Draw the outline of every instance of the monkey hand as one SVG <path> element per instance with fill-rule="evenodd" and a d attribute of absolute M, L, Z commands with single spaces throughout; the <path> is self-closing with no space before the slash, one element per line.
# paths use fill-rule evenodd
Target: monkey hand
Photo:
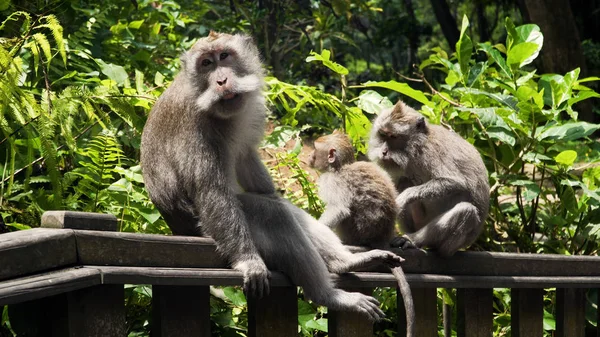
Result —
<path fill-rule="evenodd" d="M 403 258 L 390 251 L 377 249 L 375 249 L 368 252 L 373 255 L 373 260 L 378 261 L 391 268 L 398 267 L 404 260 Z"/>
<path fill-rule="evenodd" d="M 390 246 L 396 248 L 400 248 L 403 250 L 414 249 L 419 248 L 406 236 L 398 236 L 394 238 L 390 241 Z"/>
<path fill-rule="evenodd" d="M 354 310 L 364 315 L 372 322 L 381 321 L 386 316 L 380 308 L 380 303 L 374 298 L 370 296 L 359 293 L 350 292 L 345 295 L 351 307 Z"/>
<path fill-rule="evenodd" d="M 238 262 L 233 265 L 233 268 L 242 272 L 243 274 L 243 286 L 244 292 L 248 295 L 260 298 L 269 294 L 270 290 L 270 283 L 271 273 L 267 268 L 263 260 L 258 257 L 253 257 Z"/>

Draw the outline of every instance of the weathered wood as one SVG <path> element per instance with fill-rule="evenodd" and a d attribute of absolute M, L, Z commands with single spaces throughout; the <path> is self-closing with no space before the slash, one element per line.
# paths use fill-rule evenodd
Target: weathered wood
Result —
<path fill-rule="evenodd" d="M 0 235 L 0 280 L 7 279 L 38 272 L 76 264 L 77 262 L 76 244 L 74 234 L 72 230 L 63 230 L 39 229 L 24 230 Z"/>
<path fill-rule="evenodd" d="M 119 233 L 76 230 L 75 234 L 77 241 L 78 254 L 81 264 L 123 266 L 183 267 L 214 268 L 220 268 L 227 267 L 227 263 L 215 252 L 214 240 L 207 238 L 184 236 L 171 236 L 131 233 Z"/>
<path fill-rule="evenodd" d="M 556 337 L 583 337 L 585 334 L 585 289 L 563 288 L 556 288 L 556 295 L 557 310 L 556 319 Z"/>
<path fill-rule="evenodd" d="M 543 334 L 543 289 L 511 289 L 511 329 L 513 337 L 541 337 Z"/>
<path fill-rule="evenodd" d="M 424 337 L 437 337 L 438 335 L 437 329 L 438 325 L 437 318 L 437 292 L 436 288 L 419 288 L 411 287 L 411 291 L 414 299 L 415 315 L 415 326 L 414 328 L 415 336 Z M 405 327 L 403 331 L 406 331 Z"/>
<path fill-rule="evenodd" d="M 75 229 L 105 231 L 117 231 L 118 227 L 117 219 L 114 215 L 109 214 L 86 212 L 62 211 L 45 211 L 41 218 L 41 227 L 48 228 Z"/>
<path fill-rule="evenodd" d="M 195 268 L 127 267 L 103 266 L 84 266 L 88 268 L 93 268 L 102 271 L 105 283 L 112 284 L 123 284 L 127 283 L 138 284 L 186 285 L 242 285 L 242 276 L 240 272 L 231 269 Z M 577 288 L 583 288 L 596 287 L 600 285 L 600 277 L 491 277 L 406 274 L 407 281 L 415 288 L 542 288 L 565 286 Z M 345 288 L 395 287 L 397 283 L 392 274 L 357 272 L 340 275 L 332 275 L 331 277 L 338 286 Z M 271 282 L 273 286 L 287 286 L 292 285 L 284 274 L 277 272 L 272 272 Z"/>
<path fill-rule="evenodd" d="M 68 333 L 61 336 L 78 337 L 82 336 L 91 337 L 120 337 L 124 336 L 126 332 L 125 321 L 124 296 L 123 285 L 101 285 L 83 289 L 67 293 L 68 305 Z"/>
<path fill-rule="evenodd" d="M 207 337 L 211 336 L 210 325 L 210 292 L 208 286 L 160 286 L 156 285 L 152 287 L 152 336 L 161 337 Z"/>
<path fill-rule="evenodd" d="M 226 267 L 227 263 L 216 253 L 213 239 L 208 238 L 124 233 L 75 230 L 81 264 L 125 266 L 220 268 Z M 546 254 L 529 254 L 470 252 L 458 252 L 452 258 L 444 259 L 435 254 L 418 250 L 392 250 L 407 259 L 402 266 L 408 274 L 438 274 L 451 276 L 456 275 L 500 276 L 504 277 L 513 276 L 600 276 L 600 268 L 595 268 L 600 262 L 600 256 L 569 256 Z M 389 272 L 386 267 L 381 267 L 380 271 Z"/>
<path fill-rule="evenodd" d="M 453 311 L 453 306 L 447 303 L 446 298 L 449 294 L 444 294 L 443 305 L 442 303 L 443 309 L 443 314 L 442 314 L 444 334 L 445 337 L 450 337 L 452 333 Z M 451 291 L 448 288 L 447 291 Z"/>
<path fill-rule="evenodd" d="M 0 282 L 0 305 L 22 302 L 58 294 L 101 284 L 101 276 L 99 271 L 95 269 L 81 268 L 71 268 L 62 270 Z"/>
<path fill-rule="evenodd" d="M 330 337 L 369 337 L 373 336 L 373 323 L 367 319 L 367 317 L 359 313 L 355 312 L 333 310 L 329 309 L 328 312 L 328 333 Z M 364 289 L 357 289 L 345 288 L 346 291 L 355 292 L 360 292 L 368 295 L 372 295 L 372 288 Z"/>
<path fill-rule="evenodd" d="M 457 289 L 457 331 L 458 337 L 488 337 L 492 336 L 493 328 L 492 302 L 493 296 L 493 289 Z"/>
<path fill-rule="evenodd" d="M 271 287 L 270 294 L 259 299 L 248 297 L 248 333 L 249 337 L 268 337 L 291 336 L 296 336 L 298 328 L 298 319 L 297 288 L 289 286 L 287 287 Z"/>

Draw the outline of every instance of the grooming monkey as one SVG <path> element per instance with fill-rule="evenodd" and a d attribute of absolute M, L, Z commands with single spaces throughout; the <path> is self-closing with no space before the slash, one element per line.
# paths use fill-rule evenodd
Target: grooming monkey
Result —
<path fill-rule="evenodd" d="M 389 175 L 374 163 L 366 162 L 356 162 L 353 148 L 349 138 L 344 134 L 334 130 L 334 133 L 318 138 L 314 143 L 314 151 L 310 154 L 309 165 L 322 173 L 318 180 L 319 195 L 326 204 L 325 210 L 318 221 L 331 228 L 335 228 L 343 243 L 349 245 L 367 246 L 373 248 L 389 248 L 391 240 L 395 235 L 395 222 L 398 210 L 395 201 L 396 189 Z M 398 266 L 390 268 L 396 278 L 403 298 L 407 319 L 407 336 L 412 337 L 415 313 L 411 290 L 402 268 Z"/>
<path fill-rule="evenodd" d="M 142 135 L 141 160 L 146 187 L 152 200 L 175 235 L 205 235 L 214 238 L 219 253 L 228 260 L 233 268 L 242 272 L 244 289 L 248 295 L 259 297 L 269 292 L 269 268 L 285 272 L 295 284 L 303 287 L 308 298 L 331 309 L 360 312 L 373 321 L 384 317 L 375 298 L 359 293 L 346 292 L 334 287 L 329 272 L 342 273 L 375 264 L 399 265 L 402 259 L 391 252 L 380 250 L 352 254 L 329 228 L 322 225 L 306 213 L 275 194 L 275 188 L 266 168 L 258 157 L 257 146 L 263 136 L 266 113 L 263 91 L 264 74 L 257 47 L 249 36 L 212 33 L 201 39 L 181 57 L 182 66 L 178 75 L 157 101 L 149 116 Z"/>
<path fill-rule="evenodd" d="M 428 246 L 435 249 L 443 256 L 451 256 L 459 249 L 469 246 L 476 240 L 482 230 L 489 208 L 489 186 L 487 172 L 480 155 L 476 149 L 457 134 L 441 126 L 428 124 L 422 115 L 400 101 L 393 107 L 383 111 L 374 121 L 369 144 L 368 155 L 372 162 L 376 162 L 390 174 L 401 194 L 395 199 L 399 208 L 398 217 L 405 235 L 418 247 Z M 399 238 L 392 245 L 401 245 L 409 243 Z"/>

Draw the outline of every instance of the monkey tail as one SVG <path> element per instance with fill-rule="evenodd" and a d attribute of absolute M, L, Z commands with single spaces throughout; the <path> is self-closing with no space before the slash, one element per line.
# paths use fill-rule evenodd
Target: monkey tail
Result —
<path fill-rule="evenodd" d="M 413 299 L 410 287 L 406 279 L 406 277 L 401 267 L 395 267 L 390 269 L 397 281 L 402 297 L 406 314 L 407 337 L 414 337 L 414 333 L 413 329 L 415 318 L 415 313 Z"/>

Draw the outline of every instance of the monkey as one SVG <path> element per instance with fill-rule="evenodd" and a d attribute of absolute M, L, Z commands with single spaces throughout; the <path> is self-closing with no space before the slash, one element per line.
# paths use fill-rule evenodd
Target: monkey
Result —
<path fill-rule="evenodd" d="M 467 247 L 475 241 L 481 232 L 489 209 L 489 185 L 487 171 L 479 152 L 469 143 L 457 134 L 441 126 L 429 124 L 422 115 L 399 100 L 393 107 L 382 111 L 374 120 L 367 151 L 369 159 L 384 168 L 392 177 L 400 192 L 396 200 L 399 209 L 398 219 L 406 237 L 397 237 L 392 244 L 398 246 L 413 244 L 418 247 L 431 247 L 444 257 L 452 256 L 458 249 Z"/>
<path fill-rule="evenodd" d="M 331 134 L 317 138 L 314 143 L 314 148 L 309 158 L 309 165 L 321 173 L 317 183 L 320 197 L 326 204 L 325 209 L 318 221 L 328 227 L 337 229 L 337 233 L 343 243 L 347 245 L 366 246 L 371 248 L 384 249 L 389 248 L 392 239 L 395 235 L 395 225 L 398 208 L 395 201 L 397 192 L 390 176 L 382 169 L 374 163 L 361 161 L 355 161 L 354 150 L 350 140 L 347 135 L 336 130 Z M 404 302 L 407 319 L 407 337 L 414 336 L 413 330 L 415 315 L 412 293 L 402 268 L 398 266 L 390 269 L 397 280 Z"/>
<path fill-rule="evenodd" d="M 206 37 L 201 38 L 181 56 L 181 69 L 167 89 L 161 95 L 151 110 L 142 134 L 141 153 L 141 165 L 146 188 L 151 199 L 175 235 L 209 236 L 214 239 L 217 251 L 243 276 L 243 288 L 247 295 L 259 298 L 270 293 L 270 270 L 278 270 L 287 275 L 293 283 L 304 288 L 306 297 L 331 309 L 360 312 L 374 322 L 384 317 L 377 300 L 371 296 L 335 288 L 330 273 L 344 273 L 376 264 L 399 265 L 402 259 L 391 252 L 378 250 L 354 254 L 348 250 L 331 230 L 303 211 L 276 194 L 273 182 L 259 156 L 257 147 L 264 134 L 267 110 L 263 93 L 265 73 L 256 44 L 250 36 L 243 34 L 228 34 L 212 32 Z"/>

